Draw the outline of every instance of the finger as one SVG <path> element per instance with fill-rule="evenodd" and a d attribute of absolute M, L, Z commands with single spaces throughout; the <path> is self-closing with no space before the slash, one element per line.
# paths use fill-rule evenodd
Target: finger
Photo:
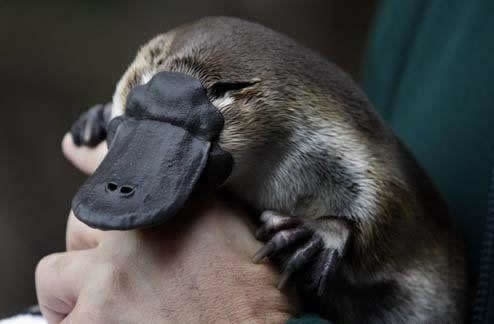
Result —
<path fill-rule="evenodd" d="M 79 146 L 79 147 L 75 145 L 71 134 L 67 133 L 64 137 L 62 141 L 62 150 L 66 158 L 76 167 L 86 174 L 90 174 L 94 172 L 101 162 L 107 153 L 107 149 L 106 142 L 103 142 L 94 148 L 90 148 L 85 146 Z"/>
<path fill-rule="evenodd" d="M 53 254 L 43 258 L 36 267 L 35 278 L 37 296 L 39 305 L 42 313 L 49 323 L 60 323 L 66 315 L 70 313 L 74 307 L 91 264 L 89 256 L 89 250 Z"/>
<path fill-rule="evenodd" d="M 90 227 L 83 223 L 77 219 L 72 211 L 70 211 L 67 224 L 66 235 L 66 245 L 67 251 L 71 251 L 89 249 L 97 247 L 101 241 L 105 232 Z"/>

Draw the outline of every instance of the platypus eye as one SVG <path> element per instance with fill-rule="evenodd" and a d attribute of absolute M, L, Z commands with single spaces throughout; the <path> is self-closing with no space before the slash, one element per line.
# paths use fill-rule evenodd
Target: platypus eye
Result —
<path fill-rule="evenodd" d="M 246 88 L 251 87 L 260 82 L 259 78 L 247 81 L 218 81 L 208 88 L 209 95 L 214 98 L 220 98 L 225 96 L 229 92 L 233 92 L 245 89 Z"/>

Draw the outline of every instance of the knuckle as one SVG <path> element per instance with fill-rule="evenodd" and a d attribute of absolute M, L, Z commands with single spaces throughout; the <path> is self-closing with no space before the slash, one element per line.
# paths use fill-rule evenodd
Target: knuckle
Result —
<path fill-rule="evenodd" d="M 42 277 L 48 273 L 55 271 L 60 268 L 61 260 L 62 253 L 54 253 L 56 254 L 51 254 L 44 257 L 39 261 L 36 267 L 35 273 L 35 277 L 38 278 Z"/>
<path fill-rule="evenodd" d="M 56 253 L 44 257 L 40 260 L 36 266 L 35 273 L 35 282 L 36 288 L 39 294 L 42 295 L 48 291 L 49 291 L 57 277 L 56 273 L 59 273 L 63 262 L 62 253 Z"/>

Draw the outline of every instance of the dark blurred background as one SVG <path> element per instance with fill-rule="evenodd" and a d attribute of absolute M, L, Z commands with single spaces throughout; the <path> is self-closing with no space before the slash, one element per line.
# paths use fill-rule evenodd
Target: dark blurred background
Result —
<path fill-rule="evenodd" d="M 139 46 L 155 35 L 181 24 L 209 15 L 230 15 L 253 20 L 285 33 L 319 52 L 345 69 L 358 79 L 365 43 L 376 1 L 292 0 L 225 0 L 203 1 L 199 0 L 123 1 L 0 1 L 0 113 L 2 122 L 0 144 L 3 151 L 0 168 L 5 195 L 0 198 L 0 317 L 18 311 L 27 305 L 35 303 L 34 270 L 37 261 L 44 255 L 64 249 L 65 222 L 72 196 L 85 177 L 63 160 L 60 150 L 60 140 L 71 124 L 83 110 L 94 104 L 110 100 L 116 83 L 134 56 Z"/>

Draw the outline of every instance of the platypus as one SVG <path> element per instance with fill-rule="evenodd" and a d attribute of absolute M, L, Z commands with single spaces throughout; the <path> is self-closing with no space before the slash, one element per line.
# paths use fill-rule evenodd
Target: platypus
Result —
<path fill-rule="evenodd" d="M 445 202 L 429 177 L 405 146 L 379 116 L 366 96 L 350 76 L 325 58 L 288 37 L 256 23 L 228 17 L 210 17 L 177 28 L 156 37 L 143 46 L 117 85 L 111 103 L 94 107 L 74 124 L 72 132 L 76 144 L 93 146 L 111 136 L 126 144 L 108 144 L 114 151 L 112 163 L 108 163 L 98 177 L 119 173 L 119 168 L 148 174 L 149 164 L 174 168 L 181 176 L 175 183 L 183 184 L 182 178 L 198 180 L 197 175 L 183 169 L 207 159 L 207 152 L 221 152 L 217 169 L 226 170 L 215 188 L 227 191 L 259 212 L 260 228 L 255 235 L 266 244 L 254 257 L 254 262 L 261 262 L 267 258 L 278 264 L 282 272 L 280 286 L 295 285 L 306 308 L 338 323 L 461 323 L 464 318 L 466 295 L 466 280 L 463 242 L 450 222 Z M 176 132 L 160 127 L 161 106 L 154 106 L 152 114 L 139 110 L 148 100 L 160 102 L 172 112 L 178 101 L 187 101 L 187 121 L 183 122 L 164 118 L 165 122 L 184 129 L 186 141 L 187 163 L 159 160 L 164 158 L 157 148 Z M 160 211 L 154 207 L 155 202 L 148 193 L 139 206 L 139 213 L 149 212 L 147 225 L 159 224 Z M 106 191 L 118 191 L 121 196 L 129 195 L 140 188 L 116 182 L 108 182 Z M 124 116 L 130 118 L 128 132 L 112 124 Z M 181 201 L 173 200 L 167 208 L 174 211 L 184 203 L 183 189 L 178 189 Z M 75 208 L 76 215 L 86 222 L 92 210 Z M 182 162 L 182 148 L 166 153 Z M 134 213 L 124 229 L 137 227 Z M 197 107 L 202 109 L 197 121 L 189 122 Z M 131 126 L 136 119 L 147 121 L 151 125 Z M 145 172 L 133 164 L 155 159 L 145 165 Z M 105 228 L 105 222 L 93 223 L 89 225 Z M 125 160 L 129 154 L 136 157 L 131 163 Z M 201 139 L 200 149 L 194 145 L 197 138 Z M 101 195 L 92 195 L 91 199 L 98 201 Z M 171 190 L 158 186 L 152 190 Z"/>

